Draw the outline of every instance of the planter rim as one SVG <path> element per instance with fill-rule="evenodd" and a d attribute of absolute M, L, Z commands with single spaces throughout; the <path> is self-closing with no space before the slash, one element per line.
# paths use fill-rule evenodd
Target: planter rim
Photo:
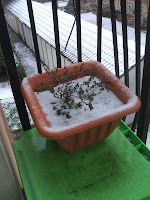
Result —
<path fill-rule="evenodd" d="M 32 80 L 41 80 L 41 77 L 46 77 L 48 76 L 47 72 L 43 73 L 44 74 L 39 74 L 29 77 L 24 78 L 21 85 L 21 90 L 24 98 L 27 104 L 32 116 L 36 127 L 39 133 L 44 137 L 50 139 L 61 139 L 68 136 L 78 133 L 85 130 L 85 131 L 92 128 L 105 123 L 118 119 L 135 112 L 140 108 L 141 104 L 141 103 L 138 97 L 127 87 L 114 75 L 106 68 L 100 63 L 95 61 L 92 61 L 88 62 L 84 62 L 84 64 L 88 66 L 92 66 L 95 70 L 101 71 L 108 80 L 110 79 L 111 83 L 122 89 L 122 93 L 124 92 L 123 91 L 127 93 L 126 98 L 128 97 L 128 102 L 132 97 L 136 98 L 136 100 L 134 104 L 130 107 L 126 109 L 104 117 L 95 120 L 75 127 L 73 128 L 58 132 L 54 132 L 47 130 L 50 126 L 50 122 L 47 121 L 46 116 L 43 112 L 41 106 L 40 106 L 32 88 L 31 83 Z M 81 66 L 81 63 L 76 63 L 78 64 L 74 64 L 67 67 L 69 69 L 73 68 L 77 66 Z M 57 69 L 62 71 L 65 69 L 63 68 L 59 69 Z"/>

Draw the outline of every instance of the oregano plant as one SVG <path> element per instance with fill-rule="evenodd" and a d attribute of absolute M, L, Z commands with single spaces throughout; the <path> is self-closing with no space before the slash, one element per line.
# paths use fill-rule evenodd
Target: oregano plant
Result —
<path fill-rule="evenodd" d="M 95 77 L 98 75 L 97 72 L 84 68 L 84 64 L 85 63 L 81 64 L 80 68 L 75 67 L 72 72 L 69 73 L 67 68 L 65 67 L 63 74 L 61 77 L 58 73 L 58 69 L 52 70 L 51 72 L 47 72 L 49 75 L 50 73 L 54 76 L 53 81 L 53 85 L 44 87 L 43 83 L 41 83 L 41 87 L 40 89 L 36 89 L 33 91 L 37 92 L 41 92 L 47 90 L 52 93 L 57 100 L 57 101 L 51 103 L 57 115 L 63 115 L 67 118 L 71 118 L 70 112 L 70 109 L 79 109 L 83 107 L 85 104 L 87 108 L 91 110 L 93 109 L 92 101 L 94 100 L 94 97 L 106 88 L 104 83 L 107 82 L 104 80 L 100 81 L 96 81 Z M 73 83 L 73 81 L 71 81 L 80 77 L 84 77 L 85 76 L 89 77 L 81 84 L 77 81 Z"/>

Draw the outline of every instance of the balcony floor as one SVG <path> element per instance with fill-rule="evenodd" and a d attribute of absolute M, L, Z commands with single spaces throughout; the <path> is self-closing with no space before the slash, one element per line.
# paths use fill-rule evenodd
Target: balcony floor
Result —
<path fill-rule="evenodd" d="M 26 196 L 28 200 L 45 200 L 49 199 L 54 200 L 127 200 L 146 200 L 150 199 L 150 161 L 150 152 L 146 147 L 132 132 L 122 121 L 114 132 L 103 142 L 70 154 L 66 153 L 59 147 L 55 141 L 49 140 L 42 137 L 38 134 L 35 128 L 22 134 L 22 138 L 20 140 L 13 143 L 13 147 L 17 161 Z"/>

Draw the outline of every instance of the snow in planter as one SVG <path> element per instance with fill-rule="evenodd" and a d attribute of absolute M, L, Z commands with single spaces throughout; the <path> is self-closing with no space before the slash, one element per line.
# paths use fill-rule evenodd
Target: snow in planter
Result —
<path fill-rule="evenodd" d="M 51 127 L 49 128 L 45 128 L 52 132 L 54 132 L 63 131 L 89 122 L 103 117 L 108 115 L 114 112 L 117 112 L 119 108 L 123 107 L 125 105 L 109 90 L 108 90 L 104 87 L 97 87 L 95 88 L 91 86 L 96 84 L 94 83 L 101 84 L 101 82 L 98 78 L 94 77 L 93 78 L 93 79 L 90 83 L 90 87 L 84 83 L 88 81 L 90 76 L 86 76 L 84 77 L 70 82 L 74 89 L 78 83 L 79 87 L 72 93 L 72 100 L 74 101 L 74 105 L 76 105 L 81 102 L 78 95 L 79 93 L 80 84 L 84 90 L 85 91 L 90 89 L 90 91 L 88 91 L 88 94 L 92 94 L 94 92 L 92 103 L 92 109 L 89 105 L 89 101 L 85 97 L 83 105 L 76 108 L 65 109 L 63 110 L 61 106 L 63 105 L 60 98 L 56 98 L 54 94 L 49 91 L 38 92 L 34 92 L 41 106 L 43 111 L 46 115 L 48 121 L 50 121 Z M 64 83 L 54 88 L 55 92 L 60 91 L 62 87 L 65 88 L 68 83 Z M 69 117 L 66 117 L 66 114 L 62 114 L 64 111 L 69 114 Z M 56 112 L 55 105 L 60 112 L 60 113 Z"/>

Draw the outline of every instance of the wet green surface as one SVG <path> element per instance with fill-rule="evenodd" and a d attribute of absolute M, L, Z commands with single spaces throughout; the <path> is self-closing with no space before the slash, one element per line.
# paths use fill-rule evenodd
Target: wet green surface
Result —
<path fill-rule="evenodd" d="M 18 165 L 25 191 L 28 200 L 139 200 L 150 199 L 150 164 L 117 128 L 105 141 L 71 154 L 66 153 L 59 147 L 55 141 L 45 139 L 39 135 L 35 129 L 25 132 L 20 140 L 15 142 L 13 146 Z"/>
<path fill-rule="evenodd" d="M 126 137 L 130 142 L 133 146 L 136 146 L 137 144 L 132 137 L 128 134 L 125 135 Z"/>

